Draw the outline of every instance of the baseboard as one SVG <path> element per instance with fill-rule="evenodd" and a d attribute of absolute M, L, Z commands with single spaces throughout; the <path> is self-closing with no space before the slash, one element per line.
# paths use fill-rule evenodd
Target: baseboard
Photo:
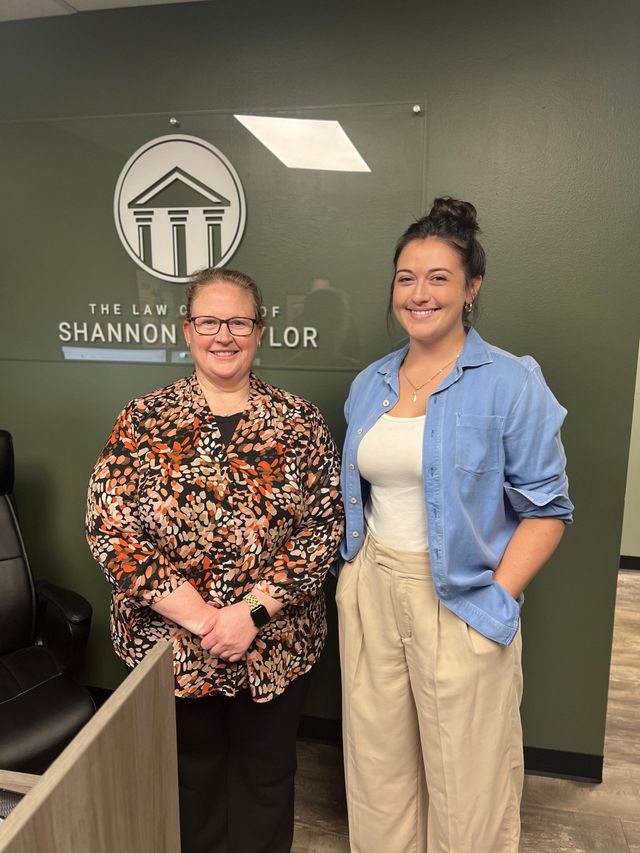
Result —
<path fill-rule="evenodd" d="M 544 775 L 586 782 L 602 783 L 603 757 L 601 756 L 524 746 L 525 772 L 534 775 Z M 337 720 L 303 716 L 300 721 L 298 737 L 303 740 L 317 741 L 337 745 L 341 744 L 341 722 Z"/>
<path fill-rule="evenodd" d="M 540 775 L 571 779 L 577 781 L 600 783 L 603 777 L 603 756 L 524 746 L 525 772 L 534 775 Z M 342 738 L 341 720 L 307 716 L 301 716 L 298 732 L 298 739 L 336 745 L 340 745 Z M 97 707 L 101 706 L 114 691 L 108 689 L 89 686 L 88 689 L 92 695 Z"/>
<path fill-rule="evenodd" d="M 619 568 L 626 570 L 640 571 L 640 556 L 626 556 L 622 555 L 620 558 Z"/>
<path fill-rule="evenodd" d="M 571 779 L 577 781 L 596 783 L 601 783 L 603 778 L 603 756 L 524 746 L 525 772 L 534 775 L 540 775 Z"/>

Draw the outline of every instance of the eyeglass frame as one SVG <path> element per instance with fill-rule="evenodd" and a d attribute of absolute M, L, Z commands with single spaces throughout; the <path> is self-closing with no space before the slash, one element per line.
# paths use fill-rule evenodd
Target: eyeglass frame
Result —
<path fill-rule="evenodd" d="M 199 315 L 197 316 L 188 318 L 188 322 L 193 324 L 194 331 L 201 336 L 212 336 L 218 334 L 225 324 L 230 334 L 235 337 L 249 337 L 254 331 L 259 322 L 257 318 L 252 318 L 239 316 L 235 316 L 225 319 L 223 319 L 209 315 Z M 201 319 L 217 320 L 219 325 L 215 332 L 202 332 L 198 330 L 195 321 Z M 252 322 L 251 330 L 245 334 L 234 333 L 229 324 L 233 320 L 244 320 Z"/>

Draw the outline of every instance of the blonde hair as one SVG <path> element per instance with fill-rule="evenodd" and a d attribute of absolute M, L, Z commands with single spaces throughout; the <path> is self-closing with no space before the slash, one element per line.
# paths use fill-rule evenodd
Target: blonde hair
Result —
<path fill-rule="evenodd" d="M 264 302 L 259 288 L 255 281 L 248 275 L 239 271 L 223 267 L 208 267 L 197 272 L 192 276 L 186 289 L 187 318 L 191 319 L 191 310 L 193 302 L 198 294 L 209 285 L 220 283 L 228 283 L 247 291 L 250 295 L 254 304 L 256 322 L 258 326 L 264 326 Z"/>

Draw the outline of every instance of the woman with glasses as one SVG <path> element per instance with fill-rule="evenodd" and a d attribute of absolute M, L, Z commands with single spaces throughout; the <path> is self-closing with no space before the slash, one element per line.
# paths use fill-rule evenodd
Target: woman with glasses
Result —
<path fill-rule="evenodd" d="M 485 272 L 485 254 L 478 240 L 475 206 L 463 201 L 439 197 L 428 215 L 409 226 L 396 245 L 389 308 L 408 336 L 407 344 L 368 367 L 354 379 L 345 409 L 348 422 L 342 474 L 346 513 L 345 560 L 337 586 L 342 671 L 344 743 L 351 851 L 359 853 L 518 853 L 519 809 L 523 778 L 523 754 L 519 707 L 522 687 L 520 617 L 523 590 L 555 550 L 572 515 L 560 430 L 566 413 L 546 384 L 538 364 L 529 356 L 517 357 L 485 342 L 470 324 Z"/>
<path fill-rule="evenodd" d="M 112 635 L 116 653 L 132 668 L 160 638 L 171 639 L 174 651 L 182 853 L 289 853 L 292 838 L 296 732 L 310 673 L 322 650 L 327 630 L 322 582 L 336 554 L 343 528 L 337 452 L 322 416 L 312 404 L 262 381 L 250 371 L 264 330 L 261 294 L 252 278 L 234 270 L 210 268 L 196 274 L 188 287 L 184 334 L 195 364 L 194 374 L 126 405 L 95 467 L 89 489 L 87 533 L 91 551 L 113 586 Z"/>

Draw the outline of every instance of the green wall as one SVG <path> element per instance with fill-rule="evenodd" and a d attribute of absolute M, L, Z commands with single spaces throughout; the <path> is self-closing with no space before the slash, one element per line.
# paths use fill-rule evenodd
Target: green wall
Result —
<path fill-rule="evenodd" d="M 496 3 L 491 4 L 414 2 L 308 5 L 287 0 L 274 4 L 251 0 L 231 6 L 216 2 L 97 13 L 0 25 L 0 122 L 180 111 L 417 101 L 427 104 L 425 199 L 445 192 L 472 200 L 479 209 L 489 261 L 480 331 L 495 344 L 537 356 L 554 391 L 569 411 L 564 434 L 577 519 L 553 560 L 529 591 L 524 616 L 526 691 L 523 709 L 526 745 L 599 755 L 603 749 L 610 646 L 637 350 L 638 188 L 637 138 L 639 126 L 637 38 L 640 9 L 634 2 Z M 82 525 L 86 482 L 92 463 L 121 405 L 133 396 L 169 382 L 180 372 L 172 367 L 39 362 L 7 358 L 0 361 L 0 424 L 15 433 L 19 508 L 35 574 L 68 584 L 88 596 L 95 608 L 87 681 L 112 686 L 121 675 L 106 638 L 108 591 L 84 544 Z M 324 382 L 282 369 L 266 376 L 319 401 L 337 432 L 347 374 Z M 335 658 L 327 655 L 308 712 L 330 717 L 337 713 Z M 33 256 L 24 259 L 33 300 L 47 299 L 48 257 L 39 255 L 36 237 Z M 378 239 L 385 216 L 383 200 L 360 213 Z M 3 312 L 12 311 L 14 278 L 0 275 Z M 56 170 L 56 162 L 33 162 L 34 181 Z M 18 239 L 26 223 L 9 219 L 4 240 Z M 363 266 L 355 252 L 348 275 L 356 282 Z M 389 257 L 398 226 L 389 225 Z M 163 118 L 157 134 L 170 132 Z"/>

